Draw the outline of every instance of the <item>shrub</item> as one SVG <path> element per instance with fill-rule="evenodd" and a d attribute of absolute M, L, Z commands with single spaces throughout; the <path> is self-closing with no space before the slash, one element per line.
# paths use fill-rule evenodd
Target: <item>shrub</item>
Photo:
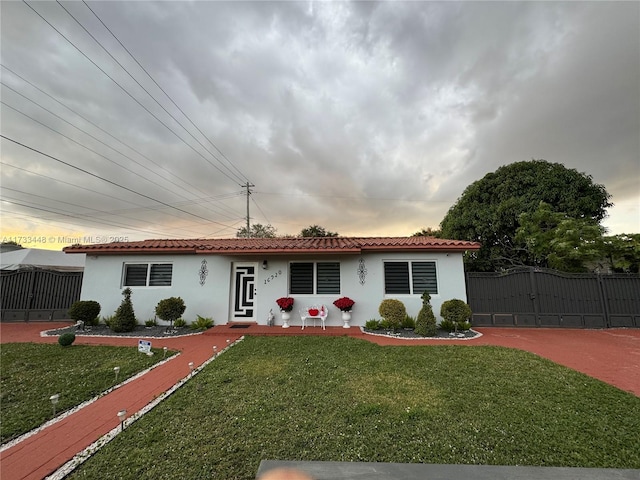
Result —
<path fill-rule="evenodd" d="M 171 322 L 171 325 L 183 314 L 186 308 L 185 304 L 181 297 L 171 297 L 159 301 L 155 310 L 157 316 L 162 320 Z M 186 323 L 185 321 L 182 325 L 183 327 Z M 176 327 L 178 326 L 176 321 Z"/>
<path fill-rule="evenodd" d="M 402 328 L 409 329 L 415 329 L 415 319 L 411 316 L 406 314 L 405 318 L 402 323 Z"/>
<path fill-rule="evenodd" d="M 191 329 L 198 330 L 205 330 L 209 328 L 213 327 L 214 323 L 213 319 L 209 317 L 203 317 L 197 314 L 197 318 L 195 322 L 194 322 L 190 325 Z"/>
<path fill-rule="evenodd" d="M 180 318 L 175 320 L 174 325 L 177 328 L 185 327 L 187 324 L 187 323 L 184 319 Z"/>
<path fill-rule="evenodd" d="M 458 328 L 464 331 L 471 329 L 471 322 L 469 321 L 464 321 L 466 322 L 462 322 L 458 323 Z"/>
<path fill-rule="evenodd" d="M 455 330 L 455 325 L 452 321 L 444 319 L 440 322 L 440 328 L 448 332 L 451 332 Z"/>
<path fill-rule="evenodd" d="M 115 315 L 109 315 L 111 316 L 106 316 L 102 318 L 102 322 L 107 326 L 110 327 L 112 322 L 115 317 Z"/>
<path fill-rule="evenodd" d="M 150 327 L 157 326 L 157 323 L 155 319 L 149 319 L 145 321 L 145 325 L 146 327 Z"/>
<path fill-rule="evenodd" d="M 435 336 L 437 332 L 436 321 L 430 302 L 431 295 L 426 291 L 421 296 L 423 303 L 416 320 L 416 326 L 414 332 L 419 335 L 424 336 Z"/>
<path fill-rule="evenodd" d="M 455 329 L 460 328 L 462 323 L 468 322 L 472 314 L 470 306 L 460 299 L 451 299 L 442 303 L 440 314 L 444 320 L 447 320 L 453 323 Z"/>
<path fill-rule="evenodd" d="M 58 338 L 58 342 L 61 346 L 65 347 L 69 346 L 74 342 L 76 337 L 74 333 L 63 333 L 65 334 L 61 334 Z"/>
<path fill-rule="evenodd" d="M 390 330 L 393 328 L 391 323 L 385 319 L 383 319 L 379 322 L 380 328 L 381 329 L 386 330 Z"/>
<path fill-rule="evenodd" d="M 132 292 L 130 288 L 125 288 L 122 293 L 124 297 L 120 306 L 119 306 L 109 324 L 110 329 L 116 332 L 128 332 L 133 331 L 136 325 L 136 320 L 131 298 L 131 294 Z"/>
<path fill-rule="evenodd" d="M 369 330 L 379 330 L 381 327 L 381 323 L 380 321 L 375 319 L 370 319 L 372 320 L 368 320 L 365 324 L 365 328 Z"/>
<path fill-rule="evenodd" d="M 85 326 L 98 325 L 98 318 L 101 308 L 100 304 L 96 301 L 90 300 L 84 301 L 77 301 L 72 304 L 68 311 L 68 314 L 70 318 L 76 321 L 83 321 Z"/>
<path fill-rule="evenodd" d="M 379 313 L 389 324 L 390 328 L 394 330 L 398 330 L 407 315 L 406 309 L 404 305 L 400 300 L 394 299 L 384 299 L 379 306 Z"/>

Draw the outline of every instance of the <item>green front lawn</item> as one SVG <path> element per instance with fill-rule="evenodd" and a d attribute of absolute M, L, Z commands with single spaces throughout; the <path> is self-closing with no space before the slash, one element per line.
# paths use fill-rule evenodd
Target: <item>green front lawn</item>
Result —
<path fill-rule="evenodd" d="M 162 360 L 163 352 L 156 350 L 154 356 L 148 356 L 138 352 L 136 347 L 120 347 L 73 345 L 65 347 L 55 344 L 14 343 L 0 346 L 0 434 L 2 443 L 10 440 L 37 427 L 53 417 L 53 409 L 50 397 L 55 394 L 59 394 L 59 403 L 55 406 L 57 414 L 90 399 L 116 385 L 114 367 L 119 366 L 118 383 Z"/>
<path fill-rule="evenodd" d="M 213 362 L 177 392 L 107 445 L 76 471 L 73 478 L 100 478 L 106 471 L 112 478 L 198 478 L 253 479 L 261 459 L 336 461 L 407 462 L 640 468 L 640 398 L 529 353 L 498 347 L 425 346 L 383 347 L 351 338 L 295 337 L 249 337 Z"/>

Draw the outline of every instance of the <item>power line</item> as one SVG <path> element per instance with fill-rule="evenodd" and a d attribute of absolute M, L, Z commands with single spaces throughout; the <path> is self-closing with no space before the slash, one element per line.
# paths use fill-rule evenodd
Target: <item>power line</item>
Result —
<path fill-rule="evenodd" d="M 115 84 L 128 96 L 133 100 L 150 115 L 160 123 L 186 145 L 213 167 L 228 178 L 235 182 L 237 181 L 231 177 L 214 164 L 181 137 L 138 100 L 95 62 L 83 52 L 61 32 L 47 20 L 29 4 L 24 0 L 23 3 L 29 7 L 33 11 L 71 45 Z"/>
<path fill-rule="evenodd" d="M 104 133 L 110 137 L 139 155 L 157 167 L 172 175 L 191 188 L 204 194 L 207 194 L 185 180 L 178 177 L 172 172 L 167 169 L 136 149 L 116 137 L 101 127 L 59 100 L 22 76 L 17 73 L 13 70 L 5 65 L 0 63 L 0 67 L 4 68 L 21 80 L 31 86 L 57 103 Z M 43 107 L 33 100 L 26 97 L 26 98 L 34 103 L 44 109 Z M 151 169 L 147 168 L 148 170 L 153 172 Z M 17 92 L 16 93 L 23 95 Z"/>
<path fill-rule="evenodd" d="M 54 132 L 85 149 L 124 169 L 125 170 L 138 177 L 159 187 L 164 189 L 165 187 L 154 181 L 136 172 L 100 153 L 62 133 L 49 126 L 25 113 L 0 99 L 0 103 L 35 122 L 48 129 Z M 180 194 L 176 194 L 183 198 L 187 198 Z"/>
<path fill-rule="evenodd" d="M 165 95 L 191 124 L 222 156 L 238 173 L 247 183 L 248 179 L 224 154 L 200 129 L 191 119 L 179 106 L 173 99 L 158 83 L 145 68 L 104 22 L 86 2 L 85 0 L 82 0 L 85 5 L 93 14 L 113 37 L 152 81 Z"/>
<path fill-rule="evenodd" d="M 155 172 L 126 154 L 109 145 L 96 137 L 42 106 L 38 103 L 22 94 L 0 80 L 0 84 L 9 89 L 18 95 L 33 103 L 50 114 L 110 149 L 130 160 L 134 163 L 165 181 L 170 183 L 172 186 L 177 187 L 173 182 Z M 29 118 L 33 121 L 74 142 L 98 155 L 102 155 L 56 130 L 49 126 L 37 120 L 12 106 L 8 105 L 5 102 L 1 102 L 14 110 Z M 131 170 L 112 160 L 104 156 L 102 157 L 132 173 L 162 188 L 164 188 L 159 184 L 148 179 L 148 178 L 136 173 Z M 176 195 L 186 199 L 187 197 L 180 193 L 172 192 Z"/>
<path fill-rule="evenodd" d="M 139 196 L 143 197 L 166 206 L 170 208 L 203 220 L 226 227 L 227 225 L 217 222 L 170 205 L 162 201 L 136 191 L 112 181 L 93 173 L 71 164 L 17 141 L 0 133 L 0 137 L 10 141 L 16 144 L 69 167 L 82 172 L 93 177 L 110 184 Z"/>
<path fill-rule="evenodd" d="M 59 0 L 56 0 L 56 3 L 72 18 L 99 46 L 105 51 L 107 55 L 113 59 L 113 61 L 117 63 L 124 71 L 138 86 L 143 89 L 148 96 L 168 115 L 190 136 L 192 138 L 207 152 L 213 157 L 222 165 L 222 162 L 201 143 L 194 135 L 192 135 L 190 131 L 186 129 L 184 125 L 165 108 L 164 107 L 136 78 L 118 61 L 118 59 L 113 56 L 96 37 L 94 37 L 92 33 L 68 10 L 61 4 Z M 232 175 L 234 173 L 227 168 Z M 232 180 L 230 176 L 225 174 L 225 175 Z M 92 12 L 95 16 L 95 11 L 94 13 L 92 9 Z M 216 168 L 214 164 L 210 164 Z M 218 170 L 223 174 L 222 170 Z M 108 32 L 111 33 L 111 31 Z M 242 179 L 239 180 L 242 181 Z"/>
<path fill-rule="evenodd" d="M 45 196 L 23 191 L 9 187 L 3 185 L 3 191 L 11 191 L 34 197 L 43 199 L 50 202 L 52 201 L 63 204 L 69 205 L 73 207 L 79 207 L 90 211 L 87 213 L 77 213 L 66 210 L 59 210 L 77 219 L 82 220 L 89 216 L 94 217 L 101 214 L 109 216 L 116 216 L 136 221 L 140 220 L 138 218 L 130 217 L 121 214 L 92 208 L 61 200 L 54 200 Z M 104 220 L 96 220 L 93 222 L 135 230 L 146 231 L 148 230 L 141 230 L 130 224 L 118 224 Z M 5 197 L 11 200 L 23 201 L 19 199 L 13 199 L 10 197 Z M 41 207 L 44 205 L 35 204 Z M 156 235 L 160 232 L 154 232 Z"/>

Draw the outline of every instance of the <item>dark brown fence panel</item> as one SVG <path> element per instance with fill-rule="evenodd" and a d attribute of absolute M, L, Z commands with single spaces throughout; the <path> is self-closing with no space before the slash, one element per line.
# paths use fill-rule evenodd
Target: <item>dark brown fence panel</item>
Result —
<path fill-rule="evenodd" d="M 477 326 L 522 326 L 592 328 L 619 327 L 640 327 L 640 275 L 628 275 L 568 274 L 551 270 L 535 270 L 531 268 L 522 268 L 502 273 L 466 273 L 468 300 L 473 312 L 472 323 Z"/>
<path fill-rule="evenodd" d="M 631 275 L 614 275 L 601 276 L 604 300 L 610 313 L 610 325 L 613 327 L 640 327 L 640 277 Z"/>
<path fill-rule="evenodd" d="M 80 296 L 83 272 L 59 272 L 37 269 L 31 269 L 8 272 L 2 272 L 0 276 L 2 321 L 45 321 L 66 318 L 66 311 Z"/>

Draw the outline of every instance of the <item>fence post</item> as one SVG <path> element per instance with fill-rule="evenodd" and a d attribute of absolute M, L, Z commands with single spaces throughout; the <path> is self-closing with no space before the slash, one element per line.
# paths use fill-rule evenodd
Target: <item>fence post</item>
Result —
<path fill-rule="evenodd" d="M 540 318 L 539 297 L 537 289 L 537 284 L 535 276 L 535 271 L 534 267 L 530 267 L 529 270 L 530 287 L 530 291 L 529 295 L 533 303 L 536 327 L 540 327 Z"/>
<path fill-rule="evenodd" d="M 608 302 L 606 292 L 606 287 L 602 277 L 600 273 L 596 273 L 596 276 L 598 284 L 598 289 L 604 317 L 605 323 L 606 328 L 611 328 L 610 315 Z"/>

